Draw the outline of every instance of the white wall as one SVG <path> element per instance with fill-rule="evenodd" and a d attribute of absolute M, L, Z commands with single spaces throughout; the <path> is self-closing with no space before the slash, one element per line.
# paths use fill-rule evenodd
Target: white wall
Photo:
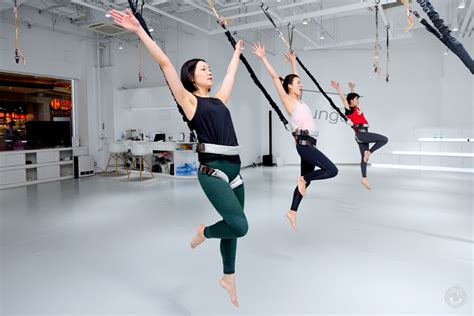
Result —
<path fill-rule="evenodd" d="M 189 130 L 187 126 L 183 121 L 180 114 L 176 108 L 160 110 L 149 110 L 133 111 L 121 108 L 119 103 L 116 99 L 113 104 L 108 104 L 111 108 L 114 114 L 115 119 L 114 134 L 109 136 L 115 139 L 119 139 L 122 132 L 128 129 L 135 129 L 140 130 L 145 133 L 163 132 L 170 136 L 175 136 L 182 132 L 189 134 Z M 145 49 L 143 55 L 143 62 L 146 79 L 140 83 L 138 80 L 138 74 L 139 68 L 137 43 L 135 42 L 120 50 L 116 49 L 116 47 L 112 50 L 114 74 L 106 84 L 105 90 L 116 90 L 124 88 L 133 89 L 145 87 L 162 86 L 166 85 L 163 75 L 157 63 L 152 59 L 150 54 Z M 160 34 L 160 38 L 164 37 L 164 43 L 159 41 L 166 53 L 170 58 L 178 71 L 184 61 L 194 57 L 207 58 L 207 39 L 199 36 L 192 36 L 191 34 L 169 30 L 164 34 Z M 146 100 L 151 106 L 163 106 L 163 100 Z M 186 44 L 194 49 L 186 49 Z M 175 106 L 175 103 L 166 105 Z M 169 96 L 165 99 L 169 100 Z"/>
<path fill-rule="evenodd" d="M 391 142 L 379 152 L 388 152 L 394 149 L 405 149 L 406 144 L 416 141 L 416 131 L 421 128 L 472 129 L 472 76 L 465 66 L 451 52 L 447 57 L 442 53 L 446 50 L 438 40 L 424 30 L 415 30 L 412 39 L 391 42 L 390 55 L 390 81 L 387 85 L 384 80 L 385 58 L 380 59 L 384 74 L 378 78 L 373 72 L 373 51 L 369 49 L 317 50 L 298 52 L 300 58 L 326 91 L 334 92 L 330 85 L 331 80 L 339 80 L 347 92 L 347 81 L 354 81 L 358 92 L 363 96 L 360 102 L 362 109 L 370 123 L 371 131 L 386 135 Z M 314 119 L 320 132 L 318 147 L 336 163 L 357 163 L 360 159 L 352 130 L 342 123 L 333 124 L 323 115 L 322 119 Z M 300 163 L 291 138 L 274 114 L 274 124 L 273 155 L 284 157 L 285 163 Z M 303 98 L 313 111 L 332 111 L 328 102 L 320 94 L 305 92 Z M 283 62 L 282 43 L 277 44 L 277 57 L 269 56 L 270 61 L 281 76 L 288 74 L 291 68 Z M 262 113 L 266 113 L 262 129 L 262 147 L 265 154 L 268 148 L 267 115 L 268 107 L 262 106 Z M 311 80 L 299 68 L 305 89 L 318 90 Z M 264 81 L 275 100 L 277 96 L 268 75 L 265 72 Z M 473 40 L 469 39 L 464 45 L 473 55 L 472 44 Z M 343 107 L 339 97 L 335 95 L 330 95 L 337 105 Z M 262 105 L 266 103 L 262 97 Z"/>
<path fill-rule="evenodd" d="M 350 80 L 357 82 L 357 90 L 362 94 L 361 105 L 371 125 L 371 130 L 389 136 L 390 144 L 380 152 L 407 146 L 415 141 L 420 129 L 458 129 L 472 131 L 473 119 L 472 106 L 474 81 L 469 72 L 453 54 L 444 55 L 444 45 L 424 30 L 415 30 L 412 39 L 391 42 L 390 83 L 386 84 L 383 78 L 377 78 L 372 71 L 372 49 L 316 50 L 298 52 L 300 57 L 327 91 L 331 91 L 329 83 L 333 78 L 345 84 Z M 114 93 L 116 89 L 161 86 L 166 85 L 161 72 L 146 50 L 143 55 L 146 80 L 138 83 L 138 54 L 135 39 L 124 43 L 124 50 L 118 50 L 116 41 L 103 50 L 100 77 L 100 97 L 102 108 L 100 112 L 97 92 L 96 55 L 95 35 L 63 22 L 56 26 L 56 31 L 38 25 L 51 25 L 51 16 L 45 13 L 39 15 L 36 10 L 21 6 L 22 19 L 27 20 L 34 26 L 30 29 L 21 27 L 21 46 L 27 57 L 27 66 L 15 64 L 13 56 L 14 32 L 11 15 L 5 11 L 0 26 L 0 70 L 77 79 L 75 95 L 78 131 L 82 144 L 87 145 L 101 167 L 105 161 L 106 151 L 105 142 L 119 138 L 121 129 L 140 128 L 146 132 L 161 131 L 174 135 L 188 131 L 177 110 L 128 111 L 118 108 Z M 239 141 L 243 148 L 242 156 L 243 166 L 258 161 L 261 155 L 267 153 L 268 144 L 267 121 L 269 106 L 246 72 L 241 63 L 233 94 L 229 104 Z M 159 41 L 177 69 L 189 58 L 199 57 L 209 60 L 216 80 L 215 93 L 224 75 L 233 50 L 223 34 L 207 37 L 169 28 L 160 32 Z M 315 119 L 320 132 L 319 148 L 336 162 L 359 162 L 358 149 L 353 139 L 353 131 L 342 123 L 334 124 L 324 119 Z M 286 163 L 298 163 L 299 159 L 295 151 L 291 136 L 283 128 L 277 117 L 273 114 L 274 155 L 284 157 Z M 270 55 L 270 61 L 283 76 L 290 68 L 282 60 L 283 46 L 276 36 L 269 39 L 260 38 L 276 56 Z M 248 44 L 244 53 L 269 92 L 278 101 L 274 88 L 259 60 L 254 57 Z M 314 111 L 333 111 L 321 94 L 305 92 L 304 99 Z M 317 89 L 304 73 L 302 77 L 305 88 Z M 467 49 L 473 55 L 474 39 L 463 41 Z M 243 35 L 249 43 L 257 39 L 255 33 L 248 32 Z M 337 104 L 342 106 L 337 96 L 331 96 Z M 60 33 L 57 29 L 66 30 L 68 34 Z M 105 130 L 101 132 L 100 118 Z M 384 57 L 381 64 L 385 68 Z"/>
<path fill-rule="evenodd" d="M 22 25 L 20 29 L 20 46 L 26 57 L 26 67 L 22 64 L 16 64 L 14 58 L 14 40 L 15 30 L 12 24 L 11 10 L 3 11 L 0 26 L 0 71 L 23 73 L 65 78 L 77 80 L 75 95 L 76 103 L 77 122 L 79 127 L 77 131 L 83 145 L 89 146 L 92 154 L 96 156 L 100 145 L 96 136 L 98 132 L 96 88 L 95 71 L 95 42 L 92 33 L 86 32 L 68 23 L 60 22 L 56 27 L 67 32 L 67 34 L 52 31 L 49 27 L 45 29 L 44 25 L 51 25 L 51 15 L 44 13 L 40 15 L 32 8 L 21 6 L 20 13 L 22 21 L 28 21 L 32 26 L 31 30 Z"/>

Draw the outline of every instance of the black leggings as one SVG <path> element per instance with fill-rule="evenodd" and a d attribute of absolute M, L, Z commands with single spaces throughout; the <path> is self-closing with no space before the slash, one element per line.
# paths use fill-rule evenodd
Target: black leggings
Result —
<path fill-rule="evenodd" d="M 310 186 L 310 181 L 326 179 L 334 177 L 338 174 L 338 170 L 332 161 L 314 146 L 296 144 L 297 151 L 301 158 L 301 174 L 306 182 L 306 187 Z M 291 209 L 296 212 L 303 197 L 298 190 L 297 186 L 294 191 Z M 320 169 L 314 170 L 317 165 Z"/>
<path fill-rule="evenodd" d="M 367 164 L 364 160 L 364 154 L 367 150 L 372 153 L 374 152 L 383 146 L 388 143 L 388 138 L 385 136 L 379 134 L 367 132 L 357 132 L 355 135 L 360 151 L 361 155 L 361 164 L 360 162 L 361 167 L 362 177 L 367 177 Z M 369 143 L 375 143 L 370 149 L 369 148 Z"/>

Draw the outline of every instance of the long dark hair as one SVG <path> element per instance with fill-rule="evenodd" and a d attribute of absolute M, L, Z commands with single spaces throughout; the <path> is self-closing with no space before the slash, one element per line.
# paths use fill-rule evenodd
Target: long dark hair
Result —
<path fill-rule="evenodd" d="M 299 78 L 299 76 L 295 74 L 288 74 L 283 80 L 282 84 L 284 89 L 287 94 L 289 93 L 289 87 L 287 87 L 291 84 L 293 84 L 293 80 L 296 78 Z"/>
<path fill-rule="evenodd" d="M 194 76 L 196 68 L 198 62 L 203 61 L 201 62 L 206 62 L 205 60 L 197 58 L 186 61 L 182 66 L 181 69 L 181 76 L 180 74 L 182 84 L 186 90 L 192 93 L 196 91 L 198 89 L 197 88 L 194 83 Z"/>

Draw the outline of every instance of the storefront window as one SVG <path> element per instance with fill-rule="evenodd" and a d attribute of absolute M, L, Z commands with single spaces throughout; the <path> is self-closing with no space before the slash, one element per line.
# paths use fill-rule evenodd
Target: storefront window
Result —
<path fill-rule="evenodd" d="M 66 146 L 70 146 L 72 131 L 72 82 L 68 80 L 27 75 L 22 75 L 0 72 L 0 151 L 9 150 L 20 150 L 34 148 L 42 148 Z"/>

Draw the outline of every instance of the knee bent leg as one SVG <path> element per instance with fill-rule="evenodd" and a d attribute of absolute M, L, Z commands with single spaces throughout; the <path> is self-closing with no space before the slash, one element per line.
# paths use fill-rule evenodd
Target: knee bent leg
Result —
<path fill-rule="evenodd" d="M 234 223 L 233 228 L 236 232 L 237 238 L 238 238 L 242 237 L 246 235 L 248 231 L 248 223 L 246 219 L 244 218 L 242 219 L 240 219 Z"/>
<path fill-rule="evenodd" d="M 334 165 L 329 169 L 331 177 L 333 177 L 337 176 L 338 172 L 338 168 Z"/>

